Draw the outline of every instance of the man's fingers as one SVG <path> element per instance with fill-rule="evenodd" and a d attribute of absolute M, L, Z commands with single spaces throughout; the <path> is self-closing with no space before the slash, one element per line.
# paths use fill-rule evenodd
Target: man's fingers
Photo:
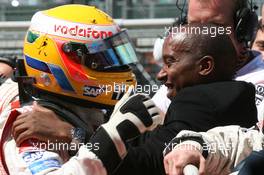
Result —
<path fill-rule="evenodd" d="M 20 114 L 16 119 L 12 125 L 12 129 L 13 128 L 17 126 L 20 125 L 26 121 L 27 121 L 27 119 L 28 113 L 22 113 L 24 114 Z"/>
<path fill-rule="evenodd" d="M 205 173 L 205 161 L 204 157 L 200 157 L 199 170 L 199 175 L 204 175 Z"/>
<path fill-rule="evenodd" d="M 168 159 L 164 158 L 164 162 L 163 160 L 164 164 L 165 173 L 168 174 L 169 172 L 169 166 Z"/>
<path fill-rule="evenodd" d="M 19 134 L 16 140 L 16 142 L 17 146 L 21 145 L 24 141 L 28 139 L 32 139 L 33 138 L 30 133 L 26 130 L 26 131 L 23 132 Z"/>
<path fill-rule="evenodd" d="M 169 174 L 172 175 L 171 172 L 172 174 L 174 164 L 174 160 L 173 159 L 169 159 L 168 163 L 169 165 Z"/>
<path fill-rule="evenodd" d="M 27 115 L 26 114 L 22 114 L 18 116 L 12 125 L 11 131 L 14 136 L 15 133 L 13 132 L 16 132 L 15 129 L 17 127 L 23 124 L 23 122 L 24 124 L 27 119 L 26 118 Z"/>
<path fill-rule="evenodd" d="M 15 140 L 16 141 L 19 136 L 20 134 L 21 136 L 21 132 L 22 133 L 28 129 L 28 128 L 27 124 L 26 124 L 22 123 L 24 124 L 18 125 L 16 128 L 15 126 L 12 133 Z"/>
<path fill-rule="evenodd" d="M 128 90 L 126 92 L 123 96 L 117 103 L 115 106 L 113 113 L 115 113 L 115 111 L 117 111 L 121 104 L 122 106 L 123 102 L 124 104 L 126 100 L 131 96 L 132 96 L 133 92 L 134 94 L 133 87 L 131 86 L 129 86 Z"/>
<path fill-rule="evenodd" d="M 171 175 L 182 175 L 183 174 L 183 170 L 184 166 L 183 167 L 184 164 L 179 162 L 179 160 L 177 164 L 176 165 L 176 160 L 173 162 L 174 164 L 171 171 Z"/>
<path fill-rule="evenodd" d="M 133 86 L 129 86 L 128 90 L 127 91 L 122 98 L 125 99 L 126 99 L 135 93 L 134 92 Z"/>
<path fill-rule="evenodd" d="M 176 155 L 167 155 L 164 159 L 164 165 L 165 173 L 169 175 L 181 175 L 182 173 L 183 167 L 178 166 L 182 164 L 177 163 L 179 160 L 174 159 L 174 157 Z"/>
<path fill-rule="evenodd" d="M 16 121 L 26 117 L 32 112 L 26 112 L 24 113 L 23 113 L 17 116 Z"/>
<path fill-rule="evenodd" d="M 183 175 L 183 168 L 175 166 L 173 166 L 173 168 L 170 174 L 171 175 Z"/>
<path fill-rule="evenodd" d="M 19 115 L 16 119 L 13 124 L 13 126 L 20 125 L 20 124 L 25 122 L 26 121 L 27 115 Z"/>

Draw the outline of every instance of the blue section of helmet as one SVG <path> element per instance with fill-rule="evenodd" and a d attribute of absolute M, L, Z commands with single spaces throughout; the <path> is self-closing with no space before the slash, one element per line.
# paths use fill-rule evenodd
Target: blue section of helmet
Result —
<path fill-rule="evenodd" d="M 52 73 L 56 79 L 61 88 L 68 91 L 73 91 L 74 93 L 74 90 L 64 73 L 62 69 L 59 67 L 55 65 L 45 63 L 41 61 L 35 59 L 27 55 L 25 55 L 25 58 L 27 65 L 35 69 L 48 73 Z"/>
<path fill-rule="evenodd" d="M 44 72 L 51 73 L 51 72 L 47 64 L 41 61 L 35 59 L 27 55 L 25 55 L 25 58 L 27 65 L 33 68 Z"/>
<path fill-rule="evenodd" d="M 63 71 L 60 67 L 56 66 L 57 65 L 48 64 L 49 67 L 52 73 L 56 79 L 58 83 L 63 90 L 72 91 L 74 92 L 74 90 L 70 83 L 65 75 Z"/>

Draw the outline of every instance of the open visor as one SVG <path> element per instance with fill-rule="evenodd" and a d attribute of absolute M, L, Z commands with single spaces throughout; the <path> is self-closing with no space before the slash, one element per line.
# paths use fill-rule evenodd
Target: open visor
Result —
<path fill-rule="evenodd" d="M 133 47 L 130 42 L 130 40 L 126 31 L 124 30 L 108 38 L 90 43 L 83 44 L 70 42 L 74 47 L 70 46 L 77 52 L 78 56 L 82 58 L 81 63 L 89 68 L 100 71 L 107 70 L 115 69 L 115 70 L 131 63 L 134 63 L 138 61 Z M 79 53 L 81 50 L 81 54 Z"/>

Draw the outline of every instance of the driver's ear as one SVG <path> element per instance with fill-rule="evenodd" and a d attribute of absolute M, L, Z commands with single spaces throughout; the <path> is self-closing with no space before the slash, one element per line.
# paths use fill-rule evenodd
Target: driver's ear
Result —
<path fill-rule="evenodd" d="M 201 58 L 198 63 L 199 65 L 199 71 L 198 73 L 203 76 L 208 75 L 213 72 L 215 64 L 214 62 L 214 58 L 211 56 L 205 56 Z"/>

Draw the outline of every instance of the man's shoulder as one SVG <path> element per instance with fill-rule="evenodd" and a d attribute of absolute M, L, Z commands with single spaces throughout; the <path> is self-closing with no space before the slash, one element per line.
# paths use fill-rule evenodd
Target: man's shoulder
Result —
<path fill-rule="evenodd" d="M 219 92 L 223 92 L 234 93 L 236 90 L 236 92 L 245 91 L 245 90 L 247 91 L 249 90 L 254 91 L 255 89 L 253 84 L 243 81 L 238 81 L 232 80 L 234 81 L 224 81 L 212 83 L 205 85 L 199 87 L 199 89 L 204 89 L 205 92 L 211 92 L 216 91 L 216 93 Z"/>
<path fill-rule="evenodd" d="M 255 124 L 257 120 L 257 112 L 255 104 L 255 89 L 253 85 L 249 83 L 237 81 L 229 81 L 225 82 L 221 82 L 199 85 L 186 88 L 180 91 L 177 95 L 172 101 L 171 105 L 168 111 L 171 115 L 169 119 L 166 121 L 174 121 L 176 112 L 181 114 L 180 119 L 186 122 L 191 122 L 187 120 L 197 121 L 197 126 L 195 123 L 191 123 L 191 125 L 195 125 L 198 129 L 203 122 L 202 126 L 207 126 L 208 129 L 218 125 L 227 125 L 236 124 L 240 125 L 244 127 L 249 127 Z"/>
<path fill-rule="evenodd" d="M 214 93 L 218 94 L 222 92 L 227 92 L 234 93 L 234 91 L 238 91 L 251 90 L 249 89 L 254 90 L 254 86 L 253 84 L 242 81 L 220 81 L 222 82 L 217 82 L 205 84 L 195 85 L 196 86 L 187 87 L 181 90 L 177 95 L 178 96 L 182 95 L 183 94 L 194 93 L 198 92 L 206 94 L 214 94 Z"/>
<path fill-rule="evenodd" d="M 241 98 L 242 99 L 248 99 L 248 100 L 254 97 L 255 97 L 255 90 L 254 86 L 250 83 L 245 82 L 241 81 L 225 81 L 221 82 L 218 82 L 193 86 L 182 89 L 172 101 L 172 103 L 183 102 L 194 102 L 216 106 L 220 105 L 231 103 L 235 101 L 235 99 Z"/>

